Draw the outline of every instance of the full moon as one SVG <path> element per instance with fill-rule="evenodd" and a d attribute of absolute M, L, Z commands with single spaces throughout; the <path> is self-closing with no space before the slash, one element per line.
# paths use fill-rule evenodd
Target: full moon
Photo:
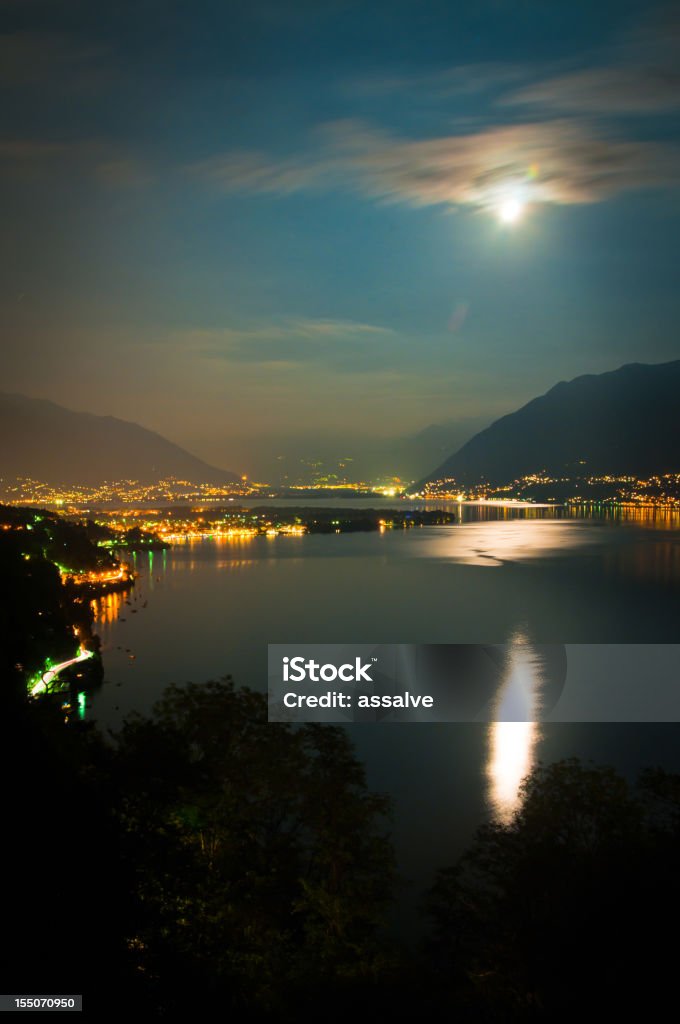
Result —
<path fill-rule="evenodd" d="M 516 199 L 507 199 L 501 203 L 498 209 L 498 215 L 501 222 L 508 224 L 515 223 L 521 216 L 523 209 L 523 204 Z"/>

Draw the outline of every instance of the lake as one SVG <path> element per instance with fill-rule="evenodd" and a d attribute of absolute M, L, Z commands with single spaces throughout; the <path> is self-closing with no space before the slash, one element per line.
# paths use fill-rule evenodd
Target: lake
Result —
<path fill-rule="evenodd" d="M 680 580 L 680 523 L 676 515 L 639 512 L 629 517 L 566 515 L 561 511 L 464 507 L 456 525 L 357 534 L 264 537 L 180 544 L 165 552 L 136 554 L 137 584 L 129 595 L 113 594 L 97 602 L 97 631 L 101 637 L 106 683 L 92 698 L 88 715 L 113 726 L 130 710 L 147 711 L 168 683 L 201 682 L 231 674 L 238 683 L 266 690 L 268 643 L 506 643 L 519 634 L 536 643 L 677 643 L 678 587 Z M 574 756 L 617 765 L 629 774 L 650 763 L 680 769 L 680 731 L 676 725 L 482 725 L 357 723 L 348 726 L 372 787 L 390 793 L 395 806 L 394 835 L 401 872 L 413 882 L 404 900 L 406 919 L 414 918 L 419 895 L 437 867 L 453 862 L 478 826 L 494 812 L 506 816 L 516 804 L 518 781 L 534 760 Z"/>

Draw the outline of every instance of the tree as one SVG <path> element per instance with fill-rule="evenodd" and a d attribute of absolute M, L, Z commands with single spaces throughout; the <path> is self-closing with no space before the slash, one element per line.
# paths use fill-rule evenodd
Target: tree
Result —
<path fill-rule="evenodd" d="M 120 813 L 125 832 L 125 854 L 137 875 L 138 927 L 129 941 L 140 971 L 176 1001 L 179 978 L 188 1000 L 194 999 L 197 985 L 245 1014 L 299 1008 L 320 987 L 342 990 L 370 985 L 384 963 L 376 936 L 392 894 L 394 875 L 391 849 L 385 833 L 388 800 L 367 791 L 363 769 L 355 758 L 345 732 L 333 726 L 267 724 L 265 695 L 237 688 L 229 680 L 168 690 L 150 718 L 133 717 L 118 736 L 114 768 L 120 790 Z"/>
<path fill-rule="evenodd" d="M 678 778 L 657 771 L 636 792 L 613 769 L 582 765 L 572 760 L 539 767 L 524 782 L 522 807 L 510 823 L 492 822 L 480 828 L 473 845 L 456 866 L 440 872 L 427 902 L 433 925 L 429 948 L 439 985 L 474 1010 L 476 1019 L 560 1019 L 584 1012 L 607 1011 L 640 1003 L 648 1010 L 659 993 L 670 986 L 670 952 L 661 923 L 667 917 L 674 920 L 679 906 L 675 863 L 668 850 L 678 850 Z M 675 812 L 660 815 L 655 803 L 672 793 Z"/>

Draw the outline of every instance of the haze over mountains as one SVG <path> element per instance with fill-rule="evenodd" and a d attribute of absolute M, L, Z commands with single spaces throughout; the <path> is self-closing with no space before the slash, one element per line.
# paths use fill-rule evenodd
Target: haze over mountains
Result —
<path fill-rule="evenodd" d="M 451 478 L 462 486 L 481 484 L 503 485 L 538 472 L 557 478 L 610 475 L 644 476 L 680 471 L 680 418 L 677 413 L 680 390 L 680 360 L 659 364 L 629 364 L 609 373 L 582 376 L 556 385 L 546 393 L 480 431 L 412 489 L 418 490 L 427 482 Z M 171 476 L 196 483 L 227 484 L 239 479 L 233 472 L 216 468 L 152 431 L 128 421 L 69 410 L 49 401 L 0 393 L 0 478 L 30 477 L 46 484 L 96 486 L 105 481 L 137 480 L 145 485 Z M 413 437 L 355 445 L 356 454 L 345 463 L 349 478 L 375 479 L 391 474 L 413 479 L 450 444 L 460 443 L 465 425 L 452 423 L 427 428 Z M 271 485 L 282 485 L 299 473 L 315 471 L 292 453 L 284 458 L 271 455 Z"/>
<path fill-rule="evenodd" d="M 136 424 L 111 417 L 71 411 L 49 401 L 29 398 L 18 395 L 0 394 L 0 478 L 30 477 L 44 483 L 95 486 L 106 480 L 111 481 L 133 479 L 146 484 L 171 476 L 195 482 L 225 484 L 237 480 L 235 473 L 215 468 L 154 432 Z"/>
<path fill-rule="evenodd" d="M 0 393 L 0 478 L 29 477 L 48 484 L 96 486 L 104 481 L 134 479 L 146 484 L 170 476 L 198 483 L 226 484 L 237 479 L 236 474 L 214 467 L 158 434 L 132 422 L 70 410 L 50 401 Z M 249 477 L 283 487 L 290 483 L 310 483 L 318 472 L 336 472 L 354 480 L 375 480 L 384 475 L 395 475 L 407 480 L 413 479 L 472 434 L 485 421 L 480 418 L 429 426 L 415 435 L 389 439 L 321 439 L 313 433 L 289 439 L 257 438 L 248 445 L 234 441 L 231 445 Z"/>
<path fill-rule="evenodd" d="M 515 412 L 501 418 L 476 435 L 420 482 L 418 488 L 431 481 L 451 478 L 462 485 L 486 482 L 501 486 L 525 475 L 544 471 L 553 477 L 612 474 L 643 477 L 680 470 L 680 417 L 677 412 L 680 389 L 680 359 L 671 362 L 653 365 L 636 363 L 599 375 L 586 375 L 556 385 Z"/>
<path fill-rule="evenodd" d="M 229 438 L 229 447 L 235 454 L 229 462 L 243 467 L 250 479 L 267 482 L 275 486 L 299 483 L 310 483 L 317 474 L 335 473 L 354 481 L 374 481 L 397 476 L 408 482 L 420 477 L 426 469 L 440 462 L 491 421 L 492 416 L 467 417 L 431 425 L 413 434 L 404 434 L 397 437 L 369 437 L 346 434 L 331 436 L 311 431 L 291 436 L 265 436 Z M 207 439 L 201 439 L 194 445 L 198 450 Z M 206 449 L 218 448 L 213 441 Z"/>

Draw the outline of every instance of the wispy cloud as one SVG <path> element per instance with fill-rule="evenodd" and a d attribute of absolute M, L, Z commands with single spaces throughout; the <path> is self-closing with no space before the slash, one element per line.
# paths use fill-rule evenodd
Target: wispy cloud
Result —
<path fill-rule="evenodd" d="M 503 98 L 502 103 L 508 106 L 521 105 L 552 109 L 557 111 L 616 115 L 662 113 L 680 109 L 680 71 L 655 67 L 609 67 L 580 70 L 549 78 L 524 87 Z"/>
<path fill-rule="evenodd" d="M 279 161 L 257 153 L 227 154 L 193 167 L 193 172 L 229 190 L 284 194 L 311 188 L 350 187 L 371 198 L 420 206 L 440 204 L 486 209 L 496 206 L 509 189 L 522 188 L 525 201 L 562 204 L 598 202 L 627 190 L 677 184 L 680 167 L 680 150 L 665 144 L 619 138 L 615 133 L 570 118 L 521 124 L 496 126 L 477 132 L 414 140 L 400 139 L 356 122 L 341 122 L 327 127 L 321 151 Z"/>
<path fill-rule="evenodd" d="M 343 92 L 365 98 L 398 95 L 406 103 L 429 104 L 462 97 L 484 96 L 499 107 L 531 107 L 546 114 L 552 111 L 575 114 L 634 114 L 663 113 L 680 110 L 680 14 L 676 5 L 646 12 L 643 18 L 619 33 L 598 51 L 580 54 L 575 61 L 563 60 L 551 66 L 537 61 L 520 62 L 502 61 L 465 64 L 418 73 L 391 73 L 378 71 L 371 75 L 356 76 L 343 84 Z"/>
<path fill-rule="evenodd" d="M 386 327 L 353 321 L 321 318 L 283 318 L 271 322 L 242 327 L 228 327 L 213 329 L 195 328 L 178 332 L 171 341 L 174 345 L 203 358 L 242 363 L 296 364 L 314 362 L 320 360 L 331 361 L 340 366 L 346 362 L 356 371 L 364 353 L 369 363 L 377 356 L 380 361 L 383 350 L 382 342 L 393 342 L 396 336 L 394 331 Z M 377 342 L 379 351 L 374 351 Z M 168 344 L 165 336 L 163 343 Z"/>
<path fill-rule="evenodd" d="M 591 57 L 587 65 L 541 75 L 506 95 L 501 101 L 504 106 L 530 106 L 536 109 L 603 116 L 666 114 L 680 109 L 680 14 L 677 7 L 652 11 L 643 21 L 614 40 L 599 54 Z"/>
<path fill-rule="evenodd" d="M 420 99 L 432 100 L 494 92 L 527 79 L 527 65 L 500 61 L 458 65 L 420 73 L 389 73 L 377 71 L 372 74 L 355 76 L 345 81 L 340 88 L 343 93 L 351 96 L 376 97 L 407 93 Z"/>
<path fill-rule="evenodd" d="M 322 161 L 316 156 L 275 159 L 257 151 L 234 150 L 189 165 L 186 169 L 190 175 L 232 191 L 287 194 L 299 191 L 304 188 L 318 186 L 326 175 L 331 175 L 338 165 L 332 160 Z"/>
<path fill-rule="evenodd" d="M 680 183 L 680 148 L 668 142 L 648 118 L 641 133 L 623 115 L 658 116 L 680 109 L 680 18 L 676 10 L 662 8 L 616 37 L 598 52 L 579 56 L 579 66 L 488 62 L 407 74 L 382 70 L 344 83 L 344 93 L 367 99 L 398 95 L 408 111 L 427 103 L 430 116 L 436 108 L 445 127 L 441 134 L 412 138 L 357 120 L 340 121 L 319 128 L 306 150 L 281 157 L 262 152 L 230 150 L 190 167 L 191 174 L 226 190 L 285 196 L 307 190 L 352 190 L 370 199 L 420 206 L 437 205 L 489 210 L 519 191 L 524 202 L 566 204 L 600 202 L 628 191 L 676 186 Z"/>

